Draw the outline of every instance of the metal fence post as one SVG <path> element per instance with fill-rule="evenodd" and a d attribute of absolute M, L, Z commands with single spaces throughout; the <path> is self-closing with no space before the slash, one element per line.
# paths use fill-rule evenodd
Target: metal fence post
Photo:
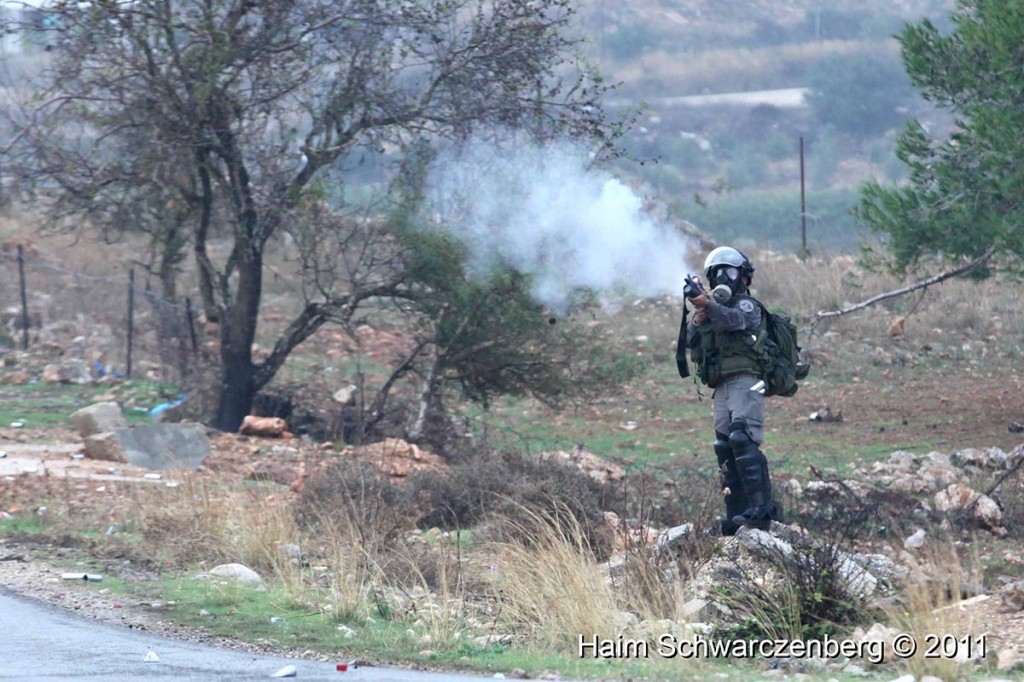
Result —
<path fill-rule="evenodd" d="M 126 367 L 125 378 L 131 378 L 132 368 L 133 323 L 134 309 L 135 270 L 131 267 L 129 275 L 128 308 L 127 306 L 127 348 Z"/>
<path fill-rule="evenodd" d="M 19 283 L 22 312 L 21 326 L 22 328 L 22 350 L 27 350 L 29 343 L 29 325 L 30 327 L 27 297 L 27 289 L 24 262 L 24 249 L 23 245 L 17 244 L 17 259 L 19 274 Z"/>

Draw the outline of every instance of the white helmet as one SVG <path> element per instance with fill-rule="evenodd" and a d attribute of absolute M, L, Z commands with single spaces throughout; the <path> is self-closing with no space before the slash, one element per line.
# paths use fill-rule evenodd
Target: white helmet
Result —
<path fill-rule="evenodd" d="M 718 272 L 728 273 L 730 276 L 722 279 L 728 280 L 724 283 L 737 282 L 742 282 L 739 276 L 743 275 L 747 278 L 746 287 L 752 282 L 754 267 L 750 261 L 743 253 L 731 247 L 724 246 L 716 248 L 709 253 L 705 260 L 704 267 L 704 273 L 709 283 L 713 286 L 724 282 L 716 282 Z M 727 271 L 733 269 L 731 273 Z"/>

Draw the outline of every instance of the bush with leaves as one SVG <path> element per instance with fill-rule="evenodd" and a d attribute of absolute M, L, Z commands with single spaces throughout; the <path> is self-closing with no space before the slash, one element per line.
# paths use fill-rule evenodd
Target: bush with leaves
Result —
<path fill-rule="evenodd" d="M 445 474 L 428 472 L 415 475 L 409 484 L 418 507 L 425 512 L 418 522 L 422 527 L 463 528 L 482 525 L 481 532 L 493 539 L 509 540 L 528 529 L 538 516 L 560 519 L 562 523 L 577 525 L 583 529 L 585 545 L 599 558 L 604 559 L 611 551 L 613 533 L 605 521 L 603 512 L 614 507 L 618 490 L 600 483 L 574 467 L 552 460 L 542 460 L 518 453 L 480 452 L 456 464 Z M 510 519 L 516 523 L 501 522 Z"/>
<path fill-rule="evenodd" d="M 1024 39 L 1024 5 L 993 0 L 963 0 L 952 14 L 953 31 L 946 33 L 927 20 L 906 26 L 899 36 L 904 63 L 913 84 L 926 101 L 955 115 L 956 125 L 951 131 L 935 130 L 918 121 L 908 121 L 900 135 L 895 153 L 909 171 L 909 183 L 891 186 L 869 181 L 862 186 L 857 216 L 887 240 L 887 265 L 900 275 L 944 259 L 952 264 L 971 263 L 976 269 L 996 257 L 1002 266 L 1018 274 L 1024 270 L 1023 204 L 1020 200 L 1024 179 L 1020 160 L 1024 152 L 1024 78 L 1020 66 L 1020 47 Z"/>
<path fill-rule="evenodd" d="M 403 247 L 405 273 L 413 291 L 401 306 L 413 321 L 415 342 L 370 403 L 368 426 L 372 429 L 384 414 L 390 393 L 404 375 L 420 375 L 417 415 L 409 428 L 408 439 L 444 453 L 450 429 L 445 399 L 455 390 L 463 398 L 486 407 L 498 396 L 529 396 L 553 408 L 606 395 L 645 370 L 645 361 L 617 346 L 602 329 L 592 329 L 568 316 L 556 321 L 545 307 L 533 298 L 531 277 L 506 265 L 484 273 L 471 271 L 467 247 L 452 235 L 420 225 L 408 211 L 393 215 L 391 230 Z M 580 307 L 588 307 L 592 302 L 583 300 Z"/>

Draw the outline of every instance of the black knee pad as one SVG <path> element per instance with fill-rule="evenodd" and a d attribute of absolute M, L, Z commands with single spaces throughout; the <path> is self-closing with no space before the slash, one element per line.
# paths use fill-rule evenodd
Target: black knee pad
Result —
<path fill-rule="evenodd" d="M 747 425 L 745 421 L 739 420 L 731 423 L 730 428 L 730 433 L 728 437 L 728 442 L 732 450 L 737 458 L 757 449 L 757 445 L 750 436 L 747 430 Z"/>
<path fill-rule="evenodd" d="M 716 440 L 713 447 L 718 460 L 720 468 L 734 460 L 735 454 L 729 442 L 728 435 L 716 431 Z"/>
<path fill-rule="evenodd" d="M 754 444 L 750 451 L 741 456 L 737 456 L 736 463 L 738 473 L 742 480 L 745 491 L 749 495 L 756 492 L 771 494 L 771 481 L 766 457 Z"/>

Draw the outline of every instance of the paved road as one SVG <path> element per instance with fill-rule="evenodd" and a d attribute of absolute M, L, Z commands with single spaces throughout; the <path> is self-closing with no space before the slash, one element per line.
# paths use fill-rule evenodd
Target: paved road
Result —
<path fill-rule="evenodd" d="M 344 682 L 437 682 L 446 681 L 479 682 L 488 678 L 464 675 L 429 673 L 369 667 L 339 673 L 334 663 L 287 659 L 216 648 L 175 640 L 85 619 L 48 604 L 16 596 L 0 588 L 0 678 L 23 681 L 48 680 L 92 680 L 107 682 L 156 679 L 205 681 L 269 679 L 271 675 L 288 665 L 296 666 L 297 680 Z M 149 651 L 157 653 L 160 662 L 143 662 Z"/>
<path fill-rule="evenodd" d="M 783 108 L 793 108 L 807 106 L 803 98 L 808 88 L 788 88 L 783 89 L 684 96 L 669 96 L 645 98 L 647 102 L 654 106 L 695 106 L 728 104 L 750 106 L 765 104 Z M 616 100 L 612 98 L 607 103 L 621 105 L 636 104 L 625 100 Z"/>

